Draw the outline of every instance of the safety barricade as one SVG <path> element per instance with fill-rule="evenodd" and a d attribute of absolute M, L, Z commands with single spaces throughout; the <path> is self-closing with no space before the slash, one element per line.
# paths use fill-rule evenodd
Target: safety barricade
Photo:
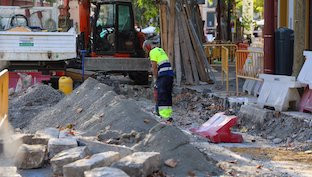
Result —
<path fill-rule="evenodd" d="M 221 62 L 222 47 L 226 47 L 228 49 L 229 55 L 229 60 L 234 62 L 237 49 L 237 45 L 233 44 L 204 44 L 204 47 L 207 58 L 210 64 L 214 65 L 216 60 Z M 220 62 L 219 66 L 221 64 Z"/>
<path fill-rule="evenodd" d="M 8 121 L 7 120 L 3 120 L 8 114 L 8 92 L 9 78 L 9 74 L 8 70 L 4 70 L 0 72 L 0 124 L 4 125 L 4 121 Z"/>
<path fill-rule="evenodd" d="M 254 80 L 258 80 L 262 81 L 259 77 L 259 75 L 263 73 L 264 69 L 264 53 L 261 51 L 240 50 L 239 50 L 237 50 L 236 53 L 236 91 L 238 96 L 238 78 L 249 79 Z"/>

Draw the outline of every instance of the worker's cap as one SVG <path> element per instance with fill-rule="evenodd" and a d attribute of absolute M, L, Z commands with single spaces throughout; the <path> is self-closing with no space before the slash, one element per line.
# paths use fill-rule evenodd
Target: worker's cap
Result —
<path fill-rule="evenodd" d="M 142 46 L 142 47 L 144 50 L 148 50 L 148 51 L 157 46 L 157 42 L 155 41 L 149 40 L 145 40 Z"/>

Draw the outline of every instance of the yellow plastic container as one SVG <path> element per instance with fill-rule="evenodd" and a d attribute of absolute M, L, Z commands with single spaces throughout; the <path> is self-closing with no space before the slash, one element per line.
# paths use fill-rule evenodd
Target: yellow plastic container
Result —
<path fill-rule="evenodd" d="M 73 90 L 73 80 L 69 77 L 63 76 L 61 77 L 60 77 L 58 82 L 59 88 L 59 90 L 63 92 L 66 95 L 71 94 Z"/>

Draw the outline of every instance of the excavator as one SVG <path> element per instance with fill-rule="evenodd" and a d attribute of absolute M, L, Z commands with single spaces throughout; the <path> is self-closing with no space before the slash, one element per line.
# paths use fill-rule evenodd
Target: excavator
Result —
<path fill-rule="evenodd" d="M 145 57 L 145 53 L 142 47 L 142 45 L 145 39 L 145 35 L 135 29 L 134 13 L 131 0 L 79 0 L 80 33 L 78 37 L 77 47 L 84 64 L 85 70 L 104 72 L 116 72 L 129 75 L 130 79 L 134 80 L 138 84 L 147 84 L 148 80 L 150 64 L 149 60 Z M 59 23 L 64 26 L 69 25 L 69 0 L 64 0 L 64 5 L 60 12 Z"/>

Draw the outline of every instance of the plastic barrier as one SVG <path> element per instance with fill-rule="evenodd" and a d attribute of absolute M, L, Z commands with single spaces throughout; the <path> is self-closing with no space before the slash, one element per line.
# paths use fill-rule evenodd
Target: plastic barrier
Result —
<path fill-rule="evenodd" d="M 7 114 L 8 116 L 8 91 L 9 77 L 8 70 L 4 70 L 0 72 L 0 122 L 3 122 L 2 118 L 3 120 Z"/>
<path fill-rule="evenodd" d="M 308 112 L 312 113 L 312 90 L 307 88 L 306 88 L 302 97 L 300 101 L 300 103 L 299 108 L 300 112 Z"/>
<path fill-rule="evenodd" d="M 296 82 L 296 78 L 291 76 L 290 76 L 262 74 L 261 73 L 260 78 L 264 80 L 257 102 L 257 103 L 261 108 L 266 107 L 264 106 L 270 107 L 275 109 L 275 111 L 287 111 L 290 107 L 296 110 L 299 105 L 300 97 L 299 93 L 297 89 L 298 88 L 300 88 L 304 85 L 297 81 Z"/>
<path fill-rule="evenodd" d="M 234 116 L 226 116 L 224 112 L 222 112 L 216 114 L 198 128 L 195 128 L 191 129 L 192 132 L 204 137 L 208 138 L 211 142 L 216 143 L 239 143 L 243 142 L 243 136 L 239 134 L 235 134 L 231 132 L 231 128 L 236 125 L 238 117 Z"/>
<path fill-rule="evenodd" d="M 264 67 L 264 53 L 260 51 L 241 50 L 237 50 L 236 53 L 236 91 L 238 96 L 238 78 L 248 79 L 255 80 L 260 80 L 261 82 L 261 79 L 259 79 L 259 75 L 263 73 Z"/>
<path fill-rule="evenodd" d="M 208 60 L 210 64 L 213 64 L 216 60 L 219 61 L 221 60 L 222 51 L 222 47 L 224 47 L 228 49 L 229 53 L 229 59 L 230 61 L 234 61 L 236 52 L 237 50 L 237 46 L 234 44 L 204 44 L 203 47 L 204 45 L 205 52 Z"/>

